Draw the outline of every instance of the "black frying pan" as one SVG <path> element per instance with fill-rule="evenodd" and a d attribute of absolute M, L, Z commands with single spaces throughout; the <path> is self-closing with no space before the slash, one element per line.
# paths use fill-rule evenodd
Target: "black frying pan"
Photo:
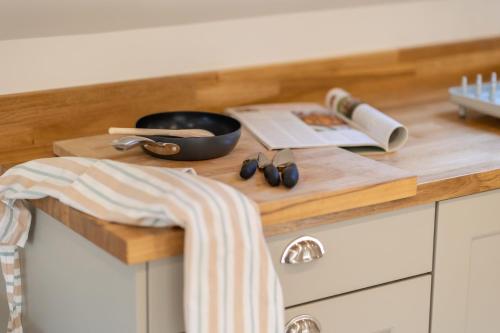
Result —
<path fill-rule="evenodd" d="M 164 155 L 158 154 L 149 150 L 143 146 L 144 151 L 153 156 L 164 159 L 189 161 L 204 160 L 216 158 L 226 155 L 231 152 L 236 145 L 241 135 L 241 125 L 239 121 L 231 117 L 220 114 L 206 112 L 190 111 L 176 111 L 153 114 L 140 118 L 136 124 L 136 128 L 177 129 L 204 129 L 213 133 L 214 137 L 192 138 L 183 138 L 164 136 L 148 136 L 148 138 L 158 142 L 174 143 L 180 147 L 180 151 L 173 155 Z"/>

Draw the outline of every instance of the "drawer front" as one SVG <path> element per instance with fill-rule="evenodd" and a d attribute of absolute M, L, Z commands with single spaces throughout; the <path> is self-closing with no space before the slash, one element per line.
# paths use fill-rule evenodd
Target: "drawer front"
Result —
<path fill-rule="evenodd" d="M 286 307 L 290 306 L 413 276 L 431 272 L 434 228 L 434 204 L 401 210 L 396 212 L 372 216 L 309 229 L 292 235 L 274 237 L 268 242 L 272 257 L 283 287 Z M 281 264 L 282 255 L 291 242 L 301 236 L 311 236 L 324 246 L 325 253 L 322 258 L 305 263 L 291 264 Z M 313 249 L 319 252 L 319 247 L 309 240 L 301 250 Z M 302 248 L 293 245 L 291 251 L 296 253 Z"/>
<path fill-rule="evenodd" d="M 429 329 L 429 324 L 431 281 L 430 275 L 418 277 L 336 297 L 302 306 L 294 307 L 287 310 L 286 315 L 287 322 L 298 320 L 300 316 L 310 323 L 308 315 L 316 322 L 320 332 L 325 333 L 427 333 Z M 295 331 L 290 327 L 287 332 L 301 333 L 300 329 Z"/>

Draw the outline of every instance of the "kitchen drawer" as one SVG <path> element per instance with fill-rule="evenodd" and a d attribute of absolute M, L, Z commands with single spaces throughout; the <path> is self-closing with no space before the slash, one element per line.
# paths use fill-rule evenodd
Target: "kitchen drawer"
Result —
<path fill-rule="evenodd" d="M 335 297 L 329 299 L 291 308 L 286 311 L 286 321 L 289 322 L 305 316 L 311 316 L 317 322 L 321 332 L 326 333 L 428 333 L 429 327 L 431 281 L 430 274 L 414 278 Z M 286 332 L 301 333 L 301 329 L 297 330 L 290 329 Z M 306 317 L 306 321 L 311 320 Z"/>
<path fill-rule="evenodd" d="M 273 237 L 268 242 L 272 257 L 283 287 L 286 307 L 323 298 L 425 273 L 432 272 L 433 235 L 434 231 L 434 205 L 426 205 L 384 214 L 376 215 L 309 229 L 290 235 Z M 280 262 L 285 248 L 294 240 L 301 236 L 310 236 L 321 242 L 326 252 L 322 258 L 305 263 L 293 264 L 284 264 Z"/>

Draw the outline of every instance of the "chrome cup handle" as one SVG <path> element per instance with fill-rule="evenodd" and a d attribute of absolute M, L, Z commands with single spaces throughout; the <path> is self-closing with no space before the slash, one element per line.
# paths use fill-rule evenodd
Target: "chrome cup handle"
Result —
<path fill-rule="evenodd" d="M 285 328 L 285 333 L 321 333 L 321 327 L 318 321 L 313 317 L 309 315 L 300 315 L 290 320 L 287 324 Z"/>
<path fill-rule="evenodd" d="M 325 248 L 321 242 L 317 239 L 313 237 L 309 236 L 302 236 L 291 242 L 285 249 L 282 255 L 281 260 L 281 264 L 299 264 L 311 262 L 318 259 L 322 258 L 326 252 Z"/>
<path fill-rule="evenodd" d="M 146 149 L 154 153 L 161 155 L 172 155 L 176 154 L 180 152 L 180 146 L 176 144 L 172 143 L 168 143 L 155 141 L 149 138 L 138 136 L 126 136 L 111 142 L 114 148 L 121 151 L 125 151 L 133 148 L 137 146 L 142 146 Z"/>

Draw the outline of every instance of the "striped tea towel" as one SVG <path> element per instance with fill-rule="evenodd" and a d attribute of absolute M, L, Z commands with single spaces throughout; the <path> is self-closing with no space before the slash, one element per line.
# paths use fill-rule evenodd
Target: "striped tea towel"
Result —
<path fill-rule="evenodd" d="M 21 199 L 35 199 L 51 196 L 76 209 L 104 220 L 127 224 L 152 227 L 165 227 L 177 225 L 185 229 L 184 311 L 187 333 L 283 333 L 283 305 L 281 288 L 264 240 L 258 209 L 254 203 L 235 189 L 219 182 L 173 169 L 133 165 L 107 160 L 99 160 L 80 158 L 49 158 L 28 162 L 9 169 L 0 179 L 0 246 L 0 258 L 5 279 L 11 316 L 7 332 L 22 333 L 21 319 L 22 301 L 21 280 L 17 247 L 24 246 L 29 231 L 31 216 Z"/>

